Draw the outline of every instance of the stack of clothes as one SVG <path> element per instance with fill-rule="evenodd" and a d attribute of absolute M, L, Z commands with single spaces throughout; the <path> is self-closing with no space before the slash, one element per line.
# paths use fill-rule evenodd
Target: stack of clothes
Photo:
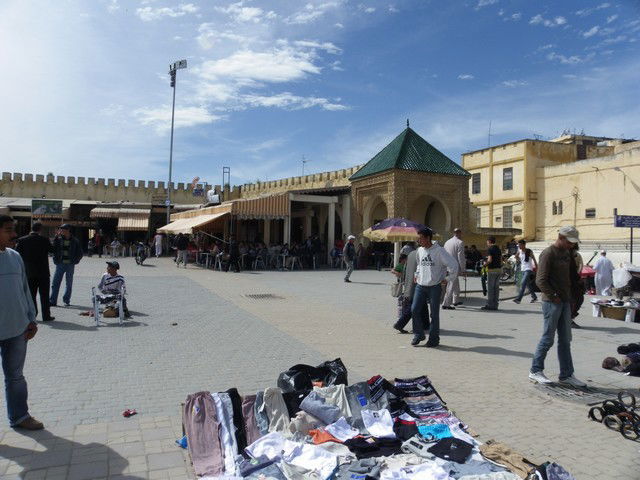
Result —
<path fill-rule="evenodd" d="M 607 357 L 603 360 L 602 367 L 606 369 L 617 371 L 627 375 L 640 377 L 640 343 L 629 343 L 631 344 L 620 345 L 617 349 L 618 354 L 623 355 L 620 359 L 613 357 Z"/>
<path fill-rule="evenodd" d="M 183 423 L 192 460 L 196 474 L 203 477 L 222 480 L 242 479 L 313 480 L 341 479 L 422 480 L 515 480 L 526 477 L 536 468 L 535 464 L 498 442 L 479 443 L 469 433 L 466 425 L 451 412 L 426 376 L 388 381 L 379 375 L 366 381 L 350 385 L 313 386 L 311 390 L 286 392 L 273 387 L 242 398 L 234 388 L 222 393 L 199 392 L 188 396 L 184 406 Z"/>

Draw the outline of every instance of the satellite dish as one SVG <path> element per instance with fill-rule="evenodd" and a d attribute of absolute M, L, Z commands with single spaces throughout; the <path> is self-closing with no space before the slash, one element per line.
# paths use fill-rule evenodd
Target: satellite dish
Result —
<path fill-rule="evenodd" d="M 215 190 L 212 189 L 207 192 L 207 199 L 208 203 L 212 203 L 219 204 L 220 202 L 220 195 L 216 194 Z"/>

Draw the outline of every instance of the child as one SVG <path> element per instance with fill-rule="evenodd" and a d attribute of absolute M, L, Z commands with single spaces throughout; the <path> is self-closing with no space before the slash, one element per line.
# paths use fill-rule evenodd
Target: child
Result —
<path fill-rule="evenodd" d="M 118 261 L 107 261 L 107 272 L 102 275 L 98 288 L 102 294 L 118 294 L 122 291 L 123 298 L 122 299 L 122 307 L 126 318 L 130 318 L 131 315 L 127 307 L 126 300 L 124 296 L 126 292 L 125 281 L 124 277 L 117 273 L 120 267 Z"/>

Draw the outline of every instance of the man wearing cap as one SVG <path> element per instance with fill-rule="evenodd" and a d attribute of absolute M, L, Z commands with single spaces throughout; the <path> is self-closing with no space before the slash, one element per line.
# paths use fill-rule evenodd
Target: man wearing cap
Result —
<path fill-rule="evenodd" d="M 428 304 L 431 317 L 431 323 L 429 329 L 429 338 L 426 344 L 427 347 L 437 347 L 440 341 L 439 332 L 439 311 L 441 300 L 442 287 L 446 287 L 446 283 L 452 280 L 458 274 L 458 261 L 448 254 L 444 248 L 432 241 L 433 233 L 430 228 L 424 228 L 418 231 L 419 236 L 418 241 L 420 247 L 417 252 L 417 266 L 415 276 L 416 286 L 412 304 L 413 338 L 411 345 L 416 346 L 422 341 L 426 339 L 424 321 L 426 308 Z"/>
<path fill-rule="evenodd" d="M 75 265 L 79 263 L 83 256 L 82 248 L 79 241 L 71 233 L 71 225 L 65 224 L 60 227 L 53 243 L 53 260 L 56 267 L 52 284 L 50 302 L 50 306 L 57 306 L 57 302 L 59 291 L 63 276 L 65 277 L 65 291 L 63 295 L 63 301 L 66 307 L 70 305 Z"/>
<path fill-rule="evenodd" d="M 343 258 L 347 265 L 347 271 L 344 280 L 345 283 L 350 283 L 350 276 L 354 269 L 354 264 L 356 256 L 356 250 L 354 244 L 355 236 L 349 234 L 347 243 L 343 246 Z"/>
<path fill-rule="evenodd" d="M 552 346 L 557 331 L 558 336 L 558 357 L 560 365 L 559 383 L 585 388 L 586 384 L 575 377 L 571 351 L 571 250 L 575 244 L 579 243 L 579 233 L 573 225 L 560 228 L 557 240 L 540 254 L 536 279 L 536 283 L 542 293 L 542 307 L 544 322 L 542 336 L 535 351 L 528 379 L 538 383 L 545 384 L 553 383 L 543 373 L 545 359 L 548 351 Z"/>
<path fill-rule="evenodd" d="M 593 267 L 595 271 L 595 282 L 596 294 L 606 296 L 611 295 L 611 287 L 613 283 L 613 273 L 614 267 L 611 261 L 606 256 L 606 250 L 601 250 L 599 258 L 596 261 Z"/>
<path fill-rule="evenodd" d="M 465 275 L 466 259 L 464 247 L 464 243 L 462 239 L 462 230 L 459 228 L 454 228 L 454 236 L 445 242 L 444 248 L 451 257 L 458 261 L 459 267 L 458 271 Z M 443 309 L 454 310 L 455 306 L 463 304 L 459 300 L 460 289 L 459 280 L 459 276 L 457 273 L 447 285 L 446 291 L 442 306 Z"/>
<path fill-rule="evenodd" d="M 126 291 L 124 277 L 118 273 L 120 267 L 118 261 L 107 261 L 107 271 L 102 276 L 98 288 L 102 294 L 123 294 L 122 301 L 122 307 L 126 318 L 131 317 L 130 313 L 127 307 L 125 295 Z"/>

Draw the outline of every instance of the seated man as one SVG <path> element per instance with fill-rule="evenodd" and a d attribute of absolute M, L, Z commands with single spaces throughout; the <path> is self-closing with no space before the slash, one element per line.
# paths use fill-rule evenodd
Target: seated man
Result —
<path fill-rule="evenodd" d="M 109 295 L 118 294 L 122 291 L 123 296 L 122 301 L 122 307 L 126 318 L 130 318 L 131 315 L 127 307 L 125 295 L 126 291 L 125 284 L 125 280 L 122 275 L 118 274 L 119 264 L 117 261 L 107 261 L 107 271 L 102 276 L 98 288 L 103 295 Z"/>

